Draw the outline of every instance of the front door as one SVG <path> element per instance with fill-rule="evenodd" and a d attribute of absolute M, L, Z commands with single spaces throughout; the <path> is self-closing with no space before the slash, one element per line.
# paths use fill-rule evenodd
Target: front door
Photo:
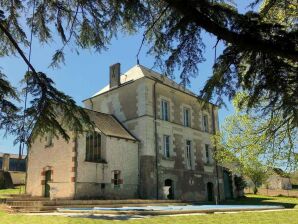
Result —
<path fill-rule="evenodd" d="M 209 182 L 207 184 L 207 195 L 208 201 L 214 201 L 214 194 L 213 183 Z"/>
<path fill-rule="evenodd" d="M 45 172 L 45 189 L 44 196 L 46 197 L 50 197 L 50 187 L 49 183 L 51 180 L 51 170 L 49 170 Z"/>
<path fill-rule="evenodd" d="M 223 173 L 224 179 L 224 187 L 225 199 L 232 199 L 233 197 L 233 192 L 232 181 L 231 177 L 230 172 L 229 172 L 225 170 Z"/>
<path fill-rule="evenodd" d="M 174 199 L 174 195 L 173 182 L 171 179 L 167 179 L 165 180 L 164 191 L 166 199 L 172 200 Z"/>

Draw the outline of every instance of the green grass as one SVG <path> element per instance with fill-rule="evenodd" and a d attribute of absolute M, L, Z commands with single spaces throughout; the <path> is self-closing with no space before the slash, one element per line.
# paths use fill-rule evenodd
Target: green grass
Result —
<path fill-rule="evenodd" d="M 251 194 L 247 194 L 245 198 L 238 199 L 235 201 L 229 201 L 224 204 L 232 204 L 251 205 L 281 205 L 285 207 L 286 208 L 291 208 L 298 209 L 298 198 L 282 196 L 273 197 L 267 196 L 255 195 Z"/>
<path fill-rule="evenodd" d="M 20 194 L 24 193 L 24 186 L 18 186 L 13 189 L 0 189 L 0 198 L 4 198 L 8 196 L 8 195 L 15 194 Z"/>
<path fill-rule="evenodd" d="M 236 201 L 226 202 L 229 204 L 266 204 L 283 205 L 289 208 L 294 208 L 286 211 L 264 212 L 245 212 L 225 214 L 192 215 L 186 216 L 177 216 L 173 217 L 165 216 L 134 220 L 118 220 L 112 221 L 107 219 L 103 220 L 101 219 L 65 217 L 43 216 L 30 216 L 14 214 L 10 214 L 0 211 L 0 223 L 3 224 L 49 224 L 47 223 L 56 224 L 106 224 L 110 223 L 137 224 L 157 224 L 155 223 L 176 224 L 298 224 L 298 198 L 280 197 L 273 197 L 248 195 L 246 199 L 240 199 Z"/>
<path fill-rule="evenodd" d="M 54 217 L 52 216 L 32 216 L 18 215 L 6 214 L 0 211 L 0 216 L 1 224 L 48 224 L 48 223 L 55 224 L 109 224 L 113 223 L 134 224 L 154 224 L 158 223 L 173 224 L 173 223 L 178 224 L 298 224 L 298 212 L 294 210 L 293 211 L 275 212 L 266 212 L 262 213 L 258 212 L 250 213 L 221 214 L 207 215 L 199 215 L 168 217 L 158 217 L 135 220 L 116 221 L 85 218 Z"/>

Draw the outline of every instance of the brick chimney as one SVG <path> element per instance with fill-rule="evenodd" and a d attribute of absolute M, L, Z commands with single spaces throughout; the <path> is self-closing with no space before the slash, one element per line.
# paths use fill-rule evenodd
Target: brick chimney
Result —
<path fill-rule="evenodd" d="M 116 64 L 110 66 L 110 89 L 113 88 L 115 88 L 119 86 L 120 84 L 120 63 L 116 63 Z"/>

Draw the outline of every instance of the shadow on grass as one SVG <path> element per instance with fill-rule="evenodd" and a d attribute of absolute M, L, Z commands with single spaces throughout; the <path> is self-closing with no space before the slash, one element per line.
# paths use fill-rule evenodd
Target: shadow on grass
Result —
<path fill-rule="evenodd" d="M 261 197 L 255 196 L 257 197 L 245 197 L 234 200 L 227 201 L 222 204 L 227 205 L 270 205 L 279 206 L 277 205 L 283 206 L 286 208 L 294 208 L 297 204 L 284 201 L 278 201 L 271 197 L 259 196 Z M 278 198 L 277 196 L 276 198 Z"/>
<path fill-rule="evenodd" d="M 129 220 L 141 219 L 146 218 L 143 216 L 135 215 L 78 215 L 74 216 L 69 216 L 72 218 L 86 218 L 91 219 L 108 220 L 126 221 Z"/>

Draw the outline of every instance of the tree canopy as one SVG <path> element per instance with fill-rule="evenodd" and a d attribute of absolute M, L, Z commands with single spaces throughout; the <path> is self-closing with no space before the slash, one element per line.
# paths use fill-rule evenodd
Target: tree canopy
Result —
<path fill-rule="evenodd" d="M 298 135 L 297 130 L 293 129 L 289 130 L 281 128 L 276 131 L 274 136 L 267 132 L 268 123 L 272 122 L 270 118 L 264 116 L 254 111 L 247 113 L 245 109 L 239 109 L 238 104 L 246 94 L 244 93 L 240 93 L 234 98 L 233 102 L 236 112 L 233 114 L 227 117 L 221 128 L 221 131 L 213 137 L 213 141 L 216 148 L 215 158 L 220 164 L 229 168 L 235 172 L 253 178 L 249 172 L 257 173 L 257 177 L 266 171 L 276 167 L 289 171 L 297 170 L 298 158 L 297 154 L 298 140 Z"/>
<path fill-rule="evenodd" d="M 202 29 L 216 36 L 218 40 L 223 42 L 225 46 L 223 53 L 217 57 L 214 67 L 214 72 L 201 92 L 204 99 L 209 100 L 216 94 L 217 104 L 223 104 L 223 95 L 232 99 L 239 90 L 250 92 L 245 100 L 248 104 L 248 108 L 259 106 L 259 98 L 265 98 L 267 103 L 260 108 L 264 114 L 273 116 L 283 116 L 280 126 L 286 126 L 294 130 L 298 125 L 298 91 L 297 12 L 297 2 L 286 0 L 252 0 L 250 6 L 254 10 L 248 11 L 244 14 L 238 12 L 236 5 L 232 1 L 218 0 L 164 0 L 160 1 L 152 0 L 102 0 L 96 1 L 74 0 L 30 0 L 26 1 L 14 0 L 2 0 L 0 4 L 0 56 L 10 56 L 19 54 L 29 67 L 25 80 L 29 84 L 24 93 L 33 95 L 33 100 L 24 114 L 8 99 L 18 99 L 18 94 L 2 73 L 0 77 L 0 119 L 1 127 L 11 132 L 21 130 L 29 132 L 40 129 L 39 135 L 50 130 L 67 138 L 65 127 L 56 119 L 58 111 L 63 115 L 73 129 L 82 131 L 81 121 L 88 123 L 87 116 L 80 117 L 84 114 L 81 108 L 76 107 L 72 99 L 56 89 L 52 81 L 42 72 L 36 71 L 22 50 L 29 47 L 30 39 L 25 30 L 32 29 L 33 35 L 42 43 L 50 43 L 54 41 L 55 31 L 59 34 L 62 44 L 53 56 L 52 67 L 64 62 L 64 48 L 70 43 L 75 43 L 77 50 L 81 48 L 92 48 L 99 52 L 104 50 L 113 37 L 117 36 L 120 29 L 129 34 L 137 32 L 141 29 L 145 29 L 144 40 L 151 46 L 149 51 L 156 59 L 156 63 L 164 68 L 166 75 L 172 76 L 176 67 L 181 71 L 180 76 L 182 85 L 189 85 L 191 76 L 198 76 L 198 66 L 204 59 L 204 44 L 202 40 Z M 32 121 L 26 129 L 19 121 L 22 117 Z M 55 105 L 60 105 L 60 110 L 55 111 Z M 73 116 L 68 110 L 74 110 Z M 260 9 L 256 8 L 262 3 Z"/>
<path fill-rule="evenodd" d="M 288 171 L 293 171 L 297 170 L 298 158 L 297 154 L 298 140 L 298 135 L 297 130 L 293 129 L 290 130 L 283 127 L 274 132 L 274 136 L 266 130 L 269 125 L 272 129 L 271 119 L 259 113 L 255 110 L 248 113 L 245 109 L 241 109 L 238 107 L 239 103 L 248 94 L 244 93 L 238 93 L 233 101 L 234 106 L 236 110 L 234 114 L 227 117 L 222 127 L 220 132 L 213 137 L 213 142 L 216 147 L 215 154 L 215 158 L 219 164 L 229 169 L 250 179 L 254 184 L 254 192 L 257 192 L 257 187 L 265 181 L 273 170 L 277 170 L 278 167 Z M 283 118 L 281 117 L 275 117 L 275 120 Z M 278 124 L 281 122 L 273 122 Z"/>

